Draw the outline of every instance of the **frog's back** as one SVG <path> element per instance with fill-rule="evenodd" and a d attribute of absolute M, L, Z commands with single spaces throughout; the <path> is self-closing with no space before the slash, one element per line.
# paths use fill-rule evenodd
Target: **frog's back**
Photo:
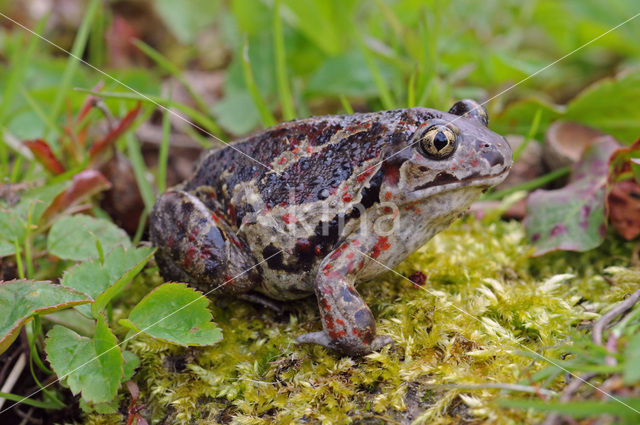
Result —
<path fill-rule="evenodd" d="M 225 204 L 232 197 L 236 186 L 243 184 L 252 186 L 268 208 L 291 203 L 300 204 L 324 200 L 336 191 L 346 179 L 360 173 L 394 150 L 400 149 L 403 140 L 402 133 L 415 130 L 417 123 L 414 114 L 408 114 L 406 108 L 384 112 L 314 117 L 287 122 L 260 132 L 223 148 L 206 153 L 199 163 L 194 176 L 185 186 L 189 191 L 203 186 L 212 188 L 217 198 Z M 364 175 L 358 183 L 366 183 L 370 175 Z M 420 108 L 425 111 L 425 120 L 432 110 Z"/>

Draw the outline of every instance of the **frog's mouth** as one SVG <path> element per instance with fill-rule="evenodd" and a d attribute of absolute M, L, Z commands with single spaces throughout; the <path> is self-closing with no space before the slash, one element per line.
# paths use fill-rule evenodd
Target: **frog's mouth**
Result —
<path fill-rule="evenodd" d="M 418 199 L 423 199 L 432 195 L 446 192 L 464 187 L 475 188 L 481 190 L 485 190 L 504 181 L 508 174 L 509 167 L 496 174 L 489 175 L 484 177 L 476 173 L 472 174 L 465 178 L 461 179 L 445 171 L 438 173 L 434 179 L 424 184 L 417 186 L 416 189 L 407 194 L 407 200 L 412 201 Z"/>

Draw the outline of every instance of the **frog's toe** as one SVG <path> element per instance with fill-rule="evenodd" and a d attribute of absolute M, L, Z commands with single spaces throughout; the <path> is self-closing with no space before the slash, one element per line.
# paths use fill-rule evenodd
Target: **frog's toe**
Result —
<path fill-rule="evenodd" d="M 369 354 L 375 351 L 379 351 L 383 347 L 389 344 L 393 344 L 393 340 L 390 336 L 384 335 L 379 335 L 369 344 L 365 344 L 358 340 L 348 340 L 350 341 L 332 339 L 324 332 L 314 332 L 301 335 L 296 338 L 296 343 L 314 343 L 336 351 L 343 355 L 358 357 Z"/>
<path fill-rule="evenodd" d="M 393 346 L 394 342 L 392 338 L 390 336 L 386 335 L 380 335 L 376 337 L 375 338 L 371 344 L 371 347 L 372 351 L 378 351 L 383 347 L 390 344 Z"/>
<path fill-rule="evenodd" d="M 334 349 L 331 344 L 332 341 L 330 339 L 322 330 L 318 332 L 314 332 L 308 333 L 301 335 L 296 338 L 296 342 L 299 344 L 312 343 L 320 345 L 330 349 Z"/>

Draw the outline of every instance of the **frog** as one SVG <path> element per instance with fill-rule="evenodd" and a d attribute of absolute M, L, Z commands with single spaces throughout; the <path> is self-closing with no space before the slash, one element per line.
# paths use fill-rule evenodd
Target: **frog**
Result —
<path fill-rule="evenodd" d="M 220 293 L 243 299 L 287 303 L 315 295 L 322 329 L 297 336 L 296 342 L 318 344 L 345 356 L 357 357 L 370 354 L 393 342 L 392 337 L 377 334 L 375 317 L 356 287 L 392 268 L 461 216 L 481 194 L 505 179 L 513 163 L 511 148 L 504 137 L 488 129 L 487 109 L 474 100 L 466 99 L 456 102 L 447 112 L 423 107 L 304 118 L 276 125 L 222 147 L 203 152 L 190 179 L 168 190 L 158 198 L 150 215 L 150 239 L 157 248 L 155 260 L 164 279 L 185 282 L 206 293 Z"/>

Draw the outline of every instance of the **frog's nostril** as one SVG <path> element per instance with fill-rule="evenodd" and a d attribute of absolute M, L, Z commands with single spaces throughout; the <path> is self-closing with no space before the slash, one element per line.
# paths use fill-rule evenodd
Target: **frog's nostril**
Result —
<path fill-rule="evenodd" d="M 483 152 L 482 151 L 481 156 L 486 159 L 491 167 L 498 165 L 503 165 L 504 163 L 504 157 L 498 152 L 494 150 L 489 150 L 491 151 Z"/>

